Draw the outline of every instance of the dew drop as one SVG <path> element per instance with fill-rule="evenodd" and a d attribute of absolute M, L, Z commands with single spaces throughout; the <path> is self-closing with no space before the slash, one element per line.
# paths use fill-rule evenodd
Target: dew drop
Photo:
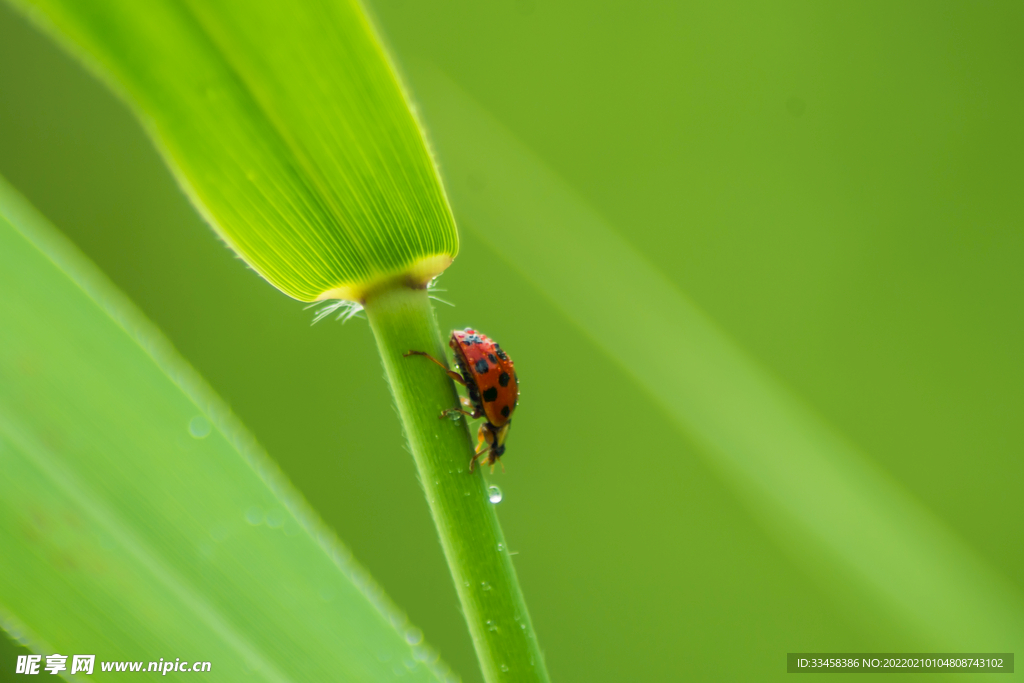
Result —
<path fill-rule="evenodd" d="M 486 622 L 487 628 L 489 632 L 497 632 L 498 628 L 497 624 L 492 620 L 487 620 Z"/>
<path fill-rule="evenodd" d="M 266 520 L 269 527 L 276 529 L 282 527 L 284 524 L 285 518 L 285 514 L 282 510 L 276 509 L 267 513 Z"/>
<path fill-rule="evenodd" d="M 492 504 L 496 504 L 501 502 L 503 497 L 500 489 L 496 486 L 493 485 L 488 487 L 488 496 L 489 500 Z"/>
<path fill-rule="evenodd" d="M 500 552 L 504 551 L 505 547 L 503 543 L 498 543 L 497 546 L 497 550 Z"/>
<path fill-rule="evenodd" d="M 197 439 L 202 439 L 208 436 L 212 430 L 212 425 L 208 419 L 205 416 L 199 415 L 191 419 L 188 426 L 188 430 L 191 436 Z"/>
<path fill-rule="evenodd" d="M 258 506 L 252 506 L 245 512 L 245 518 L 248 523 L 255 526 L 262 523 L 264 517 L 263 512 Z"/>
<path fill-rule="evenodd" d="M 525 632 L 526 628 L 527 628 L 525 623 L 521 623 L 520 626 L 521 630 L 524 630 Z"/>
<path fill-rule="evenodd" d="M 482 582 L 481 583 L 481 587 L 483 591 L 490 591 L 492 588 L 488 581 L 484 581 Z"/>
<path fill-rule="evenodd" d="M 418 628 L 410 628 L 405 631 L 404 638 L 409 645 L 417 645 L 423 641 L 423 633 Z"/>
<path fill-rule="evenodd" d="M 507 665 L 503 664 L 500 667 L 501 671 L 503 672 L 507 672 L 509 671 L 509 667 Z"/>

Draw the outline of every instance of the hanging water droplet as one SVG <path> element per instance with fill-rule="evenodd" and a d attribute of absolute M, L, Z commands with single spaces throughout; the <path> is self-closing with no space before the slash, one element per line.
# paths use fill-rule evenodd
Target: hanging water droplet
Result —
<path fill-rule="evenodd" d="M 189 423 L 188 430 L 191 436 L 197 439 L 202 439 L 208 436 L 212 430 L 212 425 L 208 419 L 205 416 L 199 415 L 192 418 Z"/>
<path fill-rule="evenodd" d="M 409 628 L 404 634 L 406 642 L 410 645 L 418 645 L 423 639 L 423 634 L 418 628 Z"/>
<path fill-rule="evenodd" d="M 502 502 L 502 493 L 499 487 L 493 485 L 488 487 L 488 494 L 489 500 L 492 504 L 496 504 Z"/>

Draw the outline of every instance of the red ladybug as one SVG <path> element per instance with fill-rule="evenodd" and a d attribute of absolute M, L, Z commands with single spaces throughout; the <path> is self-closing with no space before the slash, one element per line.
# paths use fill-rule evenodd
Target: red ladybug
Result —
<path fill-rule="evenodd" d="M 457 408 L 447 409 L 441 413 L 443 417 L 455 412 L 460 412 L 474 419 L 485 418 L 478 431 L 478 446 L 470 464 L 470 472 L 476 460 L 484 456 L 482 462 L 493 466 L 503 454 L 512 414 L 516 408 L 518 397 L 518 380 L 512 361 L 499 345 L 483 334 L 469 328 L 453 331 L 448 345 L 453 349 L 456 364 L 460 372 L 449 370 L 446 364 L 421 351 L 409 351 L 405 356 L 422 355 L 443 368 L 453 380 L 467 387 L 469 399 L 462 398 L 462 403 L 473 412 Z"/>

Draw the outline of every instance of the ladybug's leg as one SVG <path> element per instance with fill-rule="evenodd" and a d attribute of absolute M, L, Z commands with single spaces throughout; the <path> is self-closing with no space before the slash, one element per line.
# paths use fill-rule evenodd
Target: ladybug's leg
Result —
<path fill-rule="evenodd" d="M 460 413 L 472 419 L 478 419 L 484 416 L 484 412 L 476 407 L 471 400 L 465 397 L 461 397 L 461 403 L 465 408 L 453 408 L 443 410 L 439 418 L 444 418 L 454 413 Z M 465 407 L 471 409 L 468 412 Z"/>
<path fill-rule="evenodd" d="M 476 453 L 473 454 L 473 458 L 469 463 L 469 471 L 473 472 L 473 463 L 475 463 L 477 458 L 488 455 L 495 445 L 486 437 L 490 435 L 490 431 L 485 423 L 480 426 L 476 433 L 477 442 L 476 447 Z M 494 463 L 494 456 L 491 456 L 489 461 Z M 485 458 L 479 462 L 486 463 L 487 459 Z"/>
<path fill-rule="evenodd" d="M 438 418 L 442 419 L 448 417 L 453 414 L 460 413 L 471 419 L 479 419 L 485 415 L 482 409 L 475 406 L 471 400 L 465 397 L 460 397 L 462 407 L 451 408 L 443 410 Z"/>
<path fill-rule="evenodd" d="M 482 464 L 491 464 L 493 474 L 493 462 L 500 462 L 500 460 L 492 455 L 491 456 L 492 448 L 489 446 L 481 450 L 475 452 L 470 464 L 469 471 L 472 472 L 474 463 L 479 459 Z M 503 471 L 504 473 L 504 468 L 502 464 Z"/>
<path fill-rule="evenodd" d="M 446 371 L 449 377 L 461 385 L 466 387 L 466 382 L 460 373 L 449 369 L 447 365 L 429 355 L 426 352 L 411 350 L 404 354 L 404 357 L 408 357 L 414 355 L 419 355 L 425 357 Z"/>

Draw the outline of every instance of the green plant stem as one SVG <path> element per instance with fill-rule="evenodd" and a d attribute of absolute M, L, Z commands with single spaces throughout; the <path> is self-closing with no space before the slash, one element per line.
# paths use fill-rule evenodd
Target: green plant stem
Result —
<path fill-rule="evenodd" d="M 548 681 L 549 679 L 508 551 L 479 467 L 469 472 L 473 446 L 465 420 L 438 419 L 442 410 L 459 406 L 459 399 L 452 380 L 434 364 L 421 356 L 403 357 L 410 350 L 425 351 L 438 359 L 446 359 L 445 347 L 426 291 L 398 287 L 375 294 L 364 303 L 401 417 L 481 665 L 487 683 L 499 681 Z"/>

